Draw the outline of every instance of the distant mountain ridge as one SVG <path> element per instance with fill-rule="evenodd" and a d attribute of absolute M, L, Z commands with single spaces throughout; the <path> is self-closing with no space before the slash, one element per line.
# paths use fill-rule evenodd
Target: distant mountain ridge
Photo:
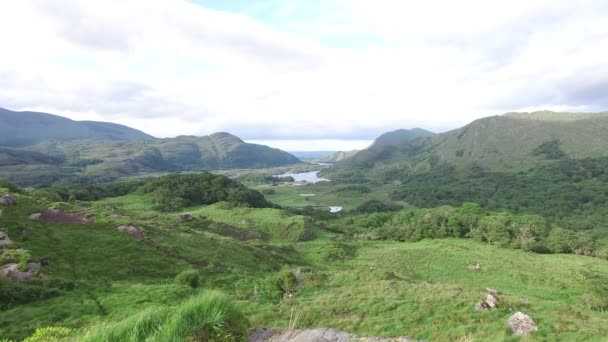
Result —
<path fill-rule="evenodd" d="M 31 146 L 48 140 L 69 141 L 85 139 L 99 141 L 119 141 L 142 140 L 151 140 L 156 138 L 141 131 L 119 124 L 105 122 L 87 121 L 76 121 L 63 117 L 46 113 L 25 111 L 19 112 L 0 108 L 0 146 L 16 147 Z"/>
<path fill-rule="evenodd" d="M 421 128 L 415 128 L 411 129 L 400 129 L 382 134 L 373 142 L 372 146 L 398 145 L 420 137 L 427 137 L 435 135 L 435 133 L 425 130 Z"/>
<path fill-rule="evenodd" d="M 386 173 L 401 174 L 411 172 L 421 172 L 441 163 L 462 167 L 474 166 L 495 171 L 517 171 L 548 163 L 561 158 L 591 158 L 608 156 L 608 113 L 576 113 L 540 111 L 527 113 L 510 113 L 478 119 L 460 128 L 440 134 L 388 144 L 380 144 L 374 143 L 371 147 L 356 154 L 342 167 L 364 170 L 374 170 Z M 377 140 L 383 140 L 388 134 L 384 134 Z"/>
<path fill-rule="evenodd" d="M 26 186 L 59 181 L 74 182 L 95 182 L 110 181 L 123 177 L 168 172 L 193 172 L 226 169 L 272 167 L 300 163 L 299 159 L 289 153 L 262 145 L 250 144 L 229 133 L 220 132 L 205 136 L 183 136 L 159 139 L 132 128 L 107 122 L 75 121 L 51 114 L 31 112 L 14 112 L 0 108 L 0 178 L 6 178 L 17 184 Z"/>

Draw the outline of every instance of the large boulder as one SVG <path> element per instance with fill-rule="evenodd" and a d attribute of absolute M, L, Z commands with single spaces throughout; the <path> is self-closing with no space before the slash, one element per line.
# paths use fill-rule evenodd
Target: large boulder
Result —
<path fill-rule="evenodd" d="M 500 304 L 500 302 L 498 298 L 495 294 L 491 294 L 489 293 L 486 298 L 486 302 L 490 308 L 498 308 Z"/>
<path fill-rule="evenodd" d="M 120 226 L 116 229 L 120 232 L 126 234 L 139 240 L 143 240 L 144 236 L 142 232 L 137 227 L 131 226 Z"/>
<path fill-rule="evenodd" d="M 94 219 L 85 212 L 81 211 L 75 212 L 65 212 L 59 209 L 49 208 L 44 210 L 38 218 L 43 221 L 47 222 L 64 223 L 94 224 Z"/>
<path fill-rule="evenodd" d="M 42 214 L 40 213 L 34 213 L 29 216 L 30 221 L 31 220 L 34 221 L 39 220 Z"/>
<path fill-rule="evenodd" d="M 0 249 L 4 249 L 4 248 L 12 243 L 11 239 L 8 236 L 5 232 L 1 231 L 0 232 Z"/>
<path fill-rule="evenodd" d="M 1 205 L 12 206 L 16 205 L 16 200 L 14 196 L 10 194 L 5 194 L 1 196 L 0 197 L 0 203 Z"/>
<path fill-rule="evenodd" d="M 21 271 L 18 267 L 18 264 L 14 263 L 10 263 L 5 265 L 0 268 L 0 276 L 1 276 L 22 282 L 30 281 L 33 277 L 33 271 L 39 268 L 39 263 L 37 268 L 30 268 L 30 266 L 28 263 L 28 267 L 25 271 Z M 36 263 L 31 263 L 34 264 Z"/>
<path fill-rule="evenodd" d="M 190 213 L 183 213 L 179 215 L 179 219 L 182 221 L 187 221 L 194 220 L 194 216 Z"/>
<path fill-rule="evenodd" d="M 538 331 L 538 327 L 532 318 L 527 315 L 521 312 L 517 312 L 511 316 L 508 321 L 508 328 L 512 331 L 514 335 L 521 336 L 525 336 L 533 332 Z"/>
<path fill-rule="evenodd" d="M 415 342 L 416 340 L 405 336 L 394 338 L 368 337 L 364 338 L 348 333 L 329 328 L 310 329 L 302 330 L 287 330 L 283 331 L 265 328 L 257 328 L 252 330 L 247 342 L 348 342 L 352 341 L 369 342 Z"/>

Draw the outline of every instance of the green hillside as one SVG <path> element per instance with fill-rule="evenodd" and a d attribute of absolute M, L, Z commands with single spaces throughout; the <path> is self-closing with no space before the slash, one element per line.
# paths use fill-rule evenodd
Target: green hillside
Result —
<path fill-rule="evenodd" d="M 435 135 L 435 133 L 419 128 L 414 128 L 412 129 L 401 129 L 394 131 L 385 133 L 376 138 L 372 145 L 374 147 L 384 146 L 391 145 L 399 145 L 410 141 L 417 138 L 424 137 L 429 137 Z"/>
<path fill-rule="evenodd" d="M 124 177 L 168 172 L 271 167 L 299 163 L 297 158 L 283 151 L 265 146 L 245 143 L 240 139 L 227 133 L 216 133 L 209 136 L 196 137 L 190 136 L 142 141 L 100 142 L 90 140 L 70 142 L 45 142 L 34 146 L 19 148 L 0 148 L 0 176 L 21 185 L 26 186 L 44 183 L 51 183 L 61 180 L 65 182 L 89 182 L 109 181 Z"/>
<path fill-rule="evenodd" d="M 587 235 L 554 228 L 540 217 L 483 211 L 476 205 L 363 214 L 351 212 L 329 215 L 309 211 L 306 215 L 267 206 L 258 195 L 240 196 L 246 189 L 223 176 L 203 175 L 173 175 L 151 180 L 112 184 L 48 187 L 24 192 L 2 181 L 0 195 L 10 193 L 17 202 L 13 205 L 1 205 L 0 240 L 12 240 L 0 248 L 0 264 L 41 262 L 40 269 L 33 272 L 33 281 L 21 282 L 0 277 L 0 338 L 19 340 L 36 332 L 34 341 L 47 341 L 40 336 L 56 336 L 56 341 L 167 341 L 171 340 L 242 341 L 251 327 L 301 328 L 331 327 L 365 336 L 409 336 L 430 341 L 518 340 L 506 327 L 507 319 L 518 310 L 530 315 L 539 326 L 528 341 L 561 340 L 601 341 L 608 332 L 608 288 L 608 243 L 589 239 Z M 495 288 L 501 301 L 499 308 L 478 312 L 473 307 L 486 296 L 487 288 Z M 75 223 L 52 221 L 72 214 L 95 220 Z M 48 211 L 65 213 L 31 219 L 31 214 Z M 128 226 L 138 229 L 141 235 L 131 235 L 117 228 Z M 162 203 L 179 203 L 179 207 L 165 208 Z M 186 211 L 194 217 L 179 218 Z"/>
<path fill-rule="evenodd" d="M 0 108 L 0 146 L 8 146 L 13 147 L 34 145 L 46 141 L 71 141 L 84 139 L 102 141 L 147 140 L 155 139 L 154 137 L 135 129 L 125 126 L 117 124 L 105 122 L 83 121 L 75 121 L 59 116 L 45 113 L 33 112 L 16 112 Z"/>

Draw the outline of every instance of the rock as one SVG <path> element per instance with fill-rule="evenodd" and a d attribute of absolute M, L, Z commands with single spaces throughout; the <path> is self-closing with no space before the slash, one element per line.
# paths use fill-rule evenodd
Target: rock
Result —
<path fill-rule="evenodd" d="M 486 302 L 482 301 L 481 301 L 475 304 L 475 310 L 478 311 L 484 311 L 490 309 L 490 307 Z"/>
<path fill-rule="evenodd" d="M 475 272 L 479 272 L 481 269 L 481 268 L 480 264 L 476 263 L 472 264 L 470 264 L 466 267 L 470 270 Z"/>
<path fill-rule="evenodd" d="M 5 232 L 1 231 L 0 232 L 0 249 L 1 249 L 12 243 L 12 241 Z"/>
<path fill-rule="evenodd" d="M 39 218 L 40 220 L 48 222 L 63 223 L 72 223 L 89 224 L 94 224 L 94 219 L 88 216 L 87 213 L 82 211 L 78 212 L 67 213 L 59 209 L 49 208 L 42 212 Z"/>
<path fill-rule="evenodd" d="M 188 213 L 183 213 L 179 215 L 180 220 L 185 221 L 187 221 L 194 220 L 194 216 L 192 214 Z"/>
<path fill-rule="evenodd" d="M 14 196 L 10 194 L 6 194 L 1 196 L 0 197 L 0 204 L 9 206 L 13 206 L 16 205 L 16 200 Z"/>
<path fill-rule="evenodd" d="M 486 298 L 486 302 L 490 308 L 498 308 L 500 303 L 499 299 L 495 296 L 491 294 L 488 294 Z"/>
<path fill-rule="evenodd" d="M 496 296 L 498 295 L 498 291 L 496 289 L 490 288 L 486 288 L 488 294 L 490 294 Z"/>
<path fill-rule="evenodd" d="M 119 226 L 117 229 L 119 232 L 124 233 L 133 237 L 139 240 L 143 240 L 144 236 L 142 232 L 136 227 L 132 226 Z"/>
<path fill-rule="evenodd" d="M 0 268 L 0 276 L 23 282 L 30 281 L 33 277 L 32 270 L 21 271 L 18 267 L 18 264 L 14 263 L 10 263 L 5 265 Z"/>
<path fill-rule="evenodd" d="M 40 213 L 34 213 L 29 216 L 29 219 L 34 221 L 39 220 L 42 214 Z"/>
<path fill-rule="evenodd" d="M 525 336 L 532 332 L 538 331 L 538 327 L 532 318 L 527 315 L 521 312 L 517 312 L 511 316 L 508 321 L 508 328 L 512 331 L 514 335 L 521 336 Z"/>
<path fill-rule="evenodd" d="M 295 330 L 287 330 L 283 331 L 265 328 L 256 328 L 251 331 L 248 342 L 348 342 L 352 341 L 369 342 L 416 342 L 416 340 L 405 336 L 394 338 L 388 338 L 374 337 L 362 338 L 355 335 L 339 331 L 335 329 L 321 328 L 317 329 Z"/>

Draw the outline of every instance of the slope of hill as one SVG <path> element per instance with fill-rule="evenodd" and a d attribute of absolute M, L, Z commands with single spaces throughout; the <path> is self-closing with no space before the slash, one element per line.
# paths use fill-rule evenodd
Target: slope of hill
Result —
<path fill-rule="evenodd" d="M 366 169 L 398 169 L 404 172 L 427 170 L 430 166 L 444 163 L 460 167 L 476 166 L 493 171 L 519 171 L 546 164 L 559 159 L 566 158 L 578 159 L 608 156 L 608 113 L 589 114 L 585 113 L 559 113 L 544 111 L 531 113 L 511 113 L 479 119 L 461 128 L 440 134 L 393 144 L 377 143 L 358 154 L 344 168 L 355 167 Z"/>
<path fill-rule="evenodd" d="M 33 112 L 16 112 L 0 108 L 0 146 L 9 146 L 14 147 L 34 145 L 46 141 L 68 141 L 84 139 L 92 140 L 105 141 L 140 140 L 150 140 L 155 138 L 136 129 L 117 124 L 105 122 L 85 121 L 75 121 L 59 116 L 45 113 Z"/>
<path fill-rule="evenodd" d="M 551 228 L 540 217 L 483 211 L 471 204 L 459 208 L 407 209 L 398 212 L 361 215 L 346 211 L 331 219 L 314 219 L 281 209 L 238 206 L 244 198 L 232 190 L 244 188 L 222 176 L 193 176 L 173 175 L 161 179 L 93 186 L 50 187 L 26 191 L 0 181 L 0 196 L 10 192 L 13 205 L 0 204 L 4 214 L 0 217 L 0 268 L 24 266 L 0 278 L 0 337 L 20 341 L 40 327 L 55 326 L 56 338 L 39 339 L 53 341 L 111 341 L 136 340 L 167 341 L 202 340 L 241 341 L 251 327 L 299 328 L 330 327 L 364 336 L 409 336 L 427 341 L 518 340 L 506 327 L 509 317 L 520 310 L 534 319 L 539 329 L 528 340 L 601 341 L 608 333 L 608 290 L 605 285 L 608 279 L 608 246 L 583 234 Z M 487 297 L 488 287 L 501 299 L 499 308 L 475 311 L 475 304 Z M 168 212 L 157 207 L 165 195 L 176 195 L 184 201 L 169 200 L 183 205 Z M 525 251 L 537 249 L 540 242 L 555 253 L 566 252 L 584 255 L 540 254 Z M 68 223 L 57 220 L 77 215 L 88 220 Z M 51 217 L 31 215 L 44 212 L 61 213 Z M 18 276 L 32 277 L 26 282 L 17 281 Z M 209 293 L 210 289 L 221 291 L 226 294 Z M 193 215 L 180 215 L 182 209 Z M 309 234 L 292 234 L 309 230 Z"/>
<path fill-rule="evenodd" d="M 376 146 L 399 145 L 420 137 L 427 137 L 435 135 L 435 133 L 419 128 L 415 128 L 411 129 L 401 129 L 385 133 L 376 138 L 372 146 Z"/>
<path fill-rule="evenodd" d="M 54 182 L 61 179 L 75 182 L 108 181 L 121 177 L 162 172 L 198 171 L 244 168 L 260 168 L 299 163 L 298 159 L 286 152 L 266 146 L 246 143 L 237 137 L 227 133 L 216 133 L 209 136 L 196 137 L 190 136 L 142 141 L 100 142 L 92 140 L 68 142 L 46 142 L 24 148 L 0 148 L 0 176 L 23 186 Z"/>
<path fill-rule="evenodd" d="M 349 151 L 337 151 L 319 161 L 326 163 L 336 163 L 344 161 L 350 158 L 359 152 L 361 150 L 353 150 Z"/>

